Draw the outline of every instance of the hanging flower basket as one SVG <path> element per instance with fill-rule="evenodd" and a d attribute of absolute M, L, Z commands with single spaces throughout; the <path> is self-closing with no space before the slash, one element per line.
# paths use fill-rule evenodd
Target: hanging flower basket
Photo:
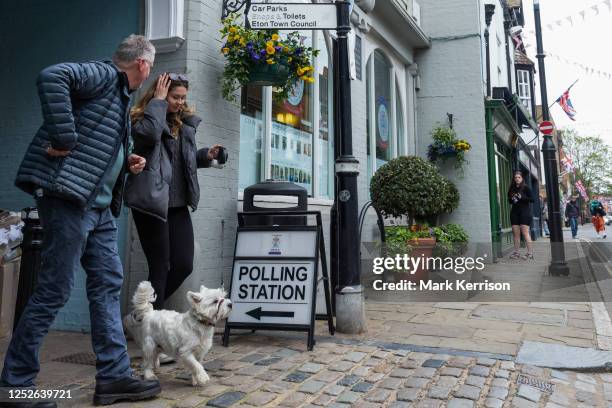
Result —
<path fill-rule="evenodd" d="M 281 86 L 286 82 L 289 75 L 289 67 L 285 62 L 272 65 L 266 64 L 258 64 L 253 66 L 250 71 L 248 79 L 250 85 L 259 86 Z"/>
<path fill-rule="evenodd" d="M 429 145 L 427 154 L 429 159 L 433 164 L 441 160 L 454 159 L 456 168 L 463 171 L 463 165 L 468 162 L 465 158 L 465 153 L 471 149 L 471 145 L 464 139 L 457 139 L 456 134 L 453 129 L 447 127 L 439 126 L 432 131 L 432 137 L 434 142 Z"/>
<path fill-rule="evenodd" d="M 239 22 L 237 15 L 233 14 L 223 20 L 223 27 L 220 31 L 223 43 L 221 50 L 226 62 L 221 82 L 223 96 L 226 100 L 235 101 L 235 92 L 246 85 L 265 86 L 275 86 L 274 99 L 279 100 L 286 99 L 293 89 L 297 81 L 314 83 L 314 69 L 312 65 L 313 58 L 318 55 L 318 51 L 304 45 L 305 38 L 300 36 L 299 32 L 292 32 L 281 37 L 277 30 L 254 30 L 246 28 Z"/>

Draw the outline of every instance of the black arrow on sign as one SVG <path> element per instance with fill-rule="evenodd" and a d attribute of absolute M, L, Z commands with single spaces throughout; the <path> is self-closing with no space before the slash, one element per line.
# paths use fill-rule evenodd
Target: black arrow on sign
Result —
<path fill-rule="evenodd" d="M 294 312 L 272 311 L 263 311 L 261 307 L 259 307 L 254 309 L 246 312 L 246 314 L 258 320 L 261 320 L 261 317 L 283 317 L 294 318 Z"/>

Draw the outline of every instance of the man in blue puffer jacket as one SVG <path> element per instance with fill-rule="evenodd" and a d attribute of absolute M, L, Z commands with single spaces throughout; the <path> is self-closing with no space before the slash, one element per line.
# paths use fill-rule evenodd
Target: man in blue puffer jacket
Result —
<path fill-rule="evenodd" d="M 16 186 L 35 196 L 40 217 L 45 230 L 38 284 L 18 323 L 6 355 L 0 383 L 4 387 L 32 387 L 40 367 L 38 358 L 40 345 L 60 308 L 68 301 L 80 264 L 87 273 L 86 289 L 90 305 L 92 344 L 98 360 L 94 404 L 111 404 L 120 399 L 134 400 L 152 397 L 161 391 L 159 381 L 144 381 L 133 377 L 121 321 L 119 297 L 123 281 L 123 272 L 117 248 L 117 229 L 112 215 L 118 216 L 121 206 L 125 172 L 140 173 L 146 164 L 144 158 L 129 153 L 130 120 L 129 115 L 131 95 L 148 77 L 155 58 L 155 47 L 142 36 L 131 35 L 120 44 L 111 62 L 67 63 L 50 66 L 39 74 L 37 83 L 43 114 L 43 123 L 26 152 L 16 177 Z M 54 402 L 8 403 L 10 407 L 56 407 Z"/>

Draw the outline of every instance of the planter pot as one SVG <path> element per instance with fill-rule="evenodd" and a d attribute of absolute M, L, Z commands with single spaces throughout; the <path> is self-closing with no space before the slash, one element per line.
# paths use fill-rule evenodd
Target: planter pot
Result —
<path fill-rule="evenodd" d="M 433 250 L 436 244 L 435 238 L 417 238 L 406 243 L 412 247 L 411 255 L 410 253 L 411 258 L 417 258 L 422 257 L 425 259 L 432 256 Z M 425 265 L 420 265 L 414 274 L 410 274 L 406 279 L 416 282 L 419 282 L 424 280 L 428 280 L 428 271 Z"/>
<path fill-rule="evenodd" d="M 266 64 L 258 64 L 253 66 L 249 74 L 249 84 L 257 86 L 276 86 L 283 85 L 286 81 L 289 74 L 289 67 L 284 64 L 274 64 L 270 65 Z"/>
<path fill-rule="evenodd" d="M 438 152 L 438 156 L 445 157 L 455 157 L 457 156 L 457 152 L 453 147 L 452 149 L 448 149 L 442 150 Z"/>

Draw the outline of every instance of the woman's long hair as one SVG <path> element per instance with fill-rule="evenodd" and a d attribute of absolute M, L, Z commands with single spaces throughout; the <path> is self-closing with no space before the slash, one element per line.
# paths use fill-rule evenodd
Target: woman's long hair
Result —
<path fill-rule="evenodd" d="M 514 194 L 522 192 L 525 186 L 525 178 L 522 173 L 522 172 L 518 170 L 513 172 L 512 180 L 508 190 L 508 197 L 511 198 Z M 516 174 L 520 174 L 522 179 L 521 183 L 517 186 L 514 180 L 514 178 Z"/>
<path fill-rule="evenodd" d="M 159 78 L 154 81 L 142 97 L 131 109 L 130 116 L 132 123 L 142 120 L 146 106 L 154 96 Z M 173 137 L 178 137 L 181 128 L 183 124 L 183 118 L 193 115 L 195 109 L 191 107 L 185 102 L 180 113 L 167 113 L 167 119 L 169 123 L 171 133 Z M 171 80 L 170 86 L 168 92 L 170 92 L 175 88 L 180 86 L 184 87 L 188 90 L 189 89 L 188 82 L 177 80 Z"/>

